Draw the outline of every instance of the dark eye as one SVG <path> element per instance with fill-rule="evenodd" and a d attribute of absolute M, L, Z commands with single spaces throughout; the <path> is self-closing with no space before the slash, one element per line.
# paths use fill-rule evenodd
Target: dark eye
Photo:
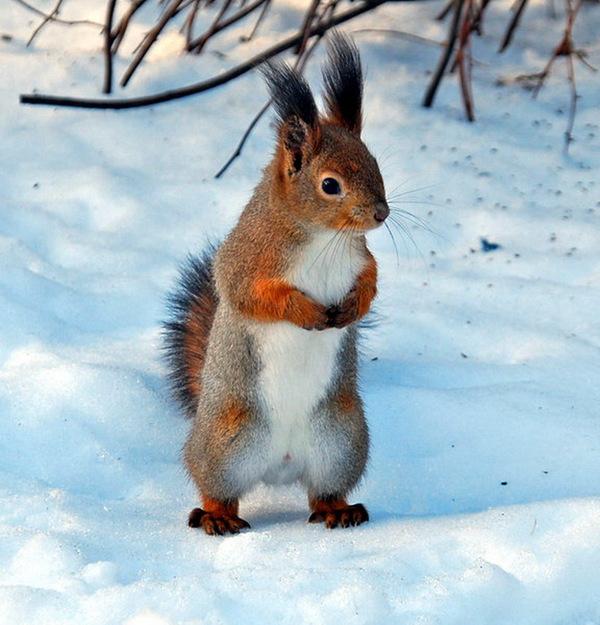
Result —
<path fill-rule="evenodd" d="M 341 188 L 339 182 L 335 179 L 331 177 L 326 177 L 328 178 L 324 178 L 321 184 L 323 192 L 329 195 L 337 195 L 341 193 Z"/>

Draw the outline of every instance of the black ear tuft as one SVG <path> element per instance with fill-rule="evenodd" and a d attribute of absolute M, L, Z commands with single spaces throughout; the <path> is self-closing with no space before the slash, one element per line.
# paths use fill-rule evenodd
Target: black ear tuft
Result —
<path fill-rule="evenodd" d="M 261 72 L 266 80 L 275 110 L 281 123 L 295 116 L 313 129 L 318 123 L 318 111 L 313 96 L 307 83 L 300 74 L 284 63 L 268 62 L 261 67 Z"/>
<path fill-rule="evenodd" d="M 323 69 L 323 76 L 325 91 L 325 101 L 328 113 L 332 121 L 347 128 L 352 131 L 360 134 L 362 127 L 362 108 L 363 80 L 361 62 L 359 52 L 353 41 L 347 36 L 335 31 L 329 41 L 327 62 Z"/>

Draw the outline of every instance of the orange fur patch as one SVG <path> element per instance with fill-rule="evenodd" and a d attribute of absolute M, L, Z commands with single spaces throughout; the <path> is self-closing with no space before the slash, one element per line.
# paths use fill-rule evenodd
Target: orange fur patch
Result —
<path fill-rule="evenodd" d="M 343 412 L 350 413 L 355 411 L 357 407 L 357 399 L 354 393 L 347 392 L 342 391 L 337 398 L 337 402 L 340 408 Z"/>
<path fill-rule="evenodd" d="M 252 316 L 258 319 L 267 320 L 283 320 L 293 288 L 290 284 L 281 279 L 272 278 L 268 279 L 259 279 L 254 282 L 254 308 L 251 312 Z"/>
<path fill-rule="evenodd" d="M 373 256 L 370 253 L 367 264 L 358 277 L 356 286 L 358 313 L 358 318 L 361 318 L 368 313 L 372 302 L 377 292 L 377 265 Z"/>
<path fill-rule="evenodd" d="M 284 280 L 275 278 L 255 280 L 254 285 L 252 303 L 243 311 L 247 314 L 256 319 L 264 321 L 277 321 L 286 320 L 302 327 L 310 327 L 320 323 L 325 324 L 326 320 L 325 309 L 309 298 Z"/>
<path fill-rule="evenodd" d="M 310 498 L 309 503 L 310 509 L 314 512 L 325 515 L 325 514 L 339 510 L 348 508 L 348 504 L 346 500 L 342 498 L 332 499 L 326 499 Z"/>
<path fill-rule="evenodd" d="M 233 437 L 239 432 L 240 428 L 246 420 L 248 416 L 247 411 L 238 402 L 232 401 L 223 411 L 219 416 L 216 427 L 218 428 L 221 438 L 225 439 L 229 439 Z"/>
<path fill-rule="evenodd" d="M 238 515 L 239 505 L 239 501 L 235 499 L 224 501 L 219 500 L 204 496 L 202 498 L 203 510 L 206 512 L 218 517 L 229 516 L 229 517 Z"/>

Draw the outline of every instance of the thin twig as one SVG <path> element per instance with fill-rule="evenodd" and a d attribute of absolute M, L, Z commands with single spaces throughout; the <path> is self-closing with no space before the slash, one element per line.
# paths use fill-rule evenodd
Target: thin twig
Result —
<path fill-rule="evenodd" d="M 475 121 L 474 108 L 471 86 L 471 70 L 470 37 L 472 31 L 473 31 L 471 19 L 472 5 L 472 0 L 468 0 L 468 3 L 460 30 L 458 49 L 456 55 L 456 63 L 459 73 L 459 81 L 462 98 L 467 118 L 471 122 Z"/>
<path fill-rule="evenodd" d="M 115 28 L 113 35 L 113 41 L 112 50 L 113 54 L 117 54 L 119 48 L 124 38 L 127 29 L 131 20 L 137 11 L 145 4 L 147 0 L 133 0 Z"/>
<path fill-rule="evenodd" d="M 582 4 L 582 0 L 578 0 L 574 8 L 570 0 L 566 0 L 567 4 L 567 21 L 562 38 L 558 45 L 554 50 L 544 69 L 538 75 L 538 81 L 533 92 L 533 96 L 537 97 L 547 78 L 554 63 L 559 56 L 568 56 L 574 53 L 574 48 L 572 38 L 572 33 L 575 20 Z"/>
<path fill-rule="evenodd" d="M 232 4 L 233 0 L 223 0 L 221 7 L 210 26 L 200 37 L 196 39 L 196 43 L 192 51 L 196 54 L 200 54 L 208 41 L 218 30 L 217 30 L 222 19 Z M 190 45 L 191 37 L 187 44 Z"/>
<path fill-rule="evenodd" d="M 475 14 L 472 21 L 472 30 L 476 32 L 480 37 L 483 33 L 483 18 L 485 11 L 489 4 L 491 0 L 481 0 L 480 6 Z"/>
<path fill-rule="evenodd" d="M 423 107 L 430 108 L 433 104 L 437 91 L 442 80 L 456 43 L 465 0 L 453 0 L 454 6 L 454 14 L 452 22 L 450 26 L 448 38 L 446 47 L 441 57 L 425 95 L 423 102 Z"/>
<path fill-rule="evenodd" d="M 281 41 L 244 62 L 214 77 L 181 88 L 164 91 L 148 96 L 118 99 L 93 99 L 46 95 L 42 94 L 22 94 L 19 101 L 24 104 L 58 106 L 93 109 L 128 109 L 154 105 L 198 94 L 223 85 L 250 71 L 263 62 L 295 46 L 300 40 L 302 34 L 298 33 Z M 330 28 L 341 24 L 378 7 L 390 1 L 402 1 L 400 0 L 369 0 L 361 4 L 357 4 L 350 9 L 333 17 L 328 25 L 316 25 L 311 30 L 311 35 L 323 34 Z M 415 0 L 403 0 L 409 2 Z"/>
<path fill-rule="evenodd" d="M 69 20 L 48 14 L 34 6 L 24 0 L 12 0 L 23 7 L 40 16 L 48 19 L 54 23 L 65 25 L 86 25 L 103 28 L 103 24 L 92 20 L 83 19 L 81 20 Z"/>
<path fill-rule="evenodd" d="M 220 178 L 237 158 L 241 155 L 243 148 L 253 130 L 263 116 L 267 111 L 271 104 L 271 100 L 268 100 L 253 118 L 242 136 L 235 150 L 224 164 L 215 175 L 215 178 Z"/>
<path fill-rule="evenodd" d="M 519 25 L 521 19 L 527 4 L 528 0 L 520 0 L 505 33 L 500 46 L 498 52 L 502 53 L 508 48 L 513 38 L 514 33 Z"/>
<path fill-rule="evenodd" d="M 57 0 L 56 4 L 54 8 L 51 13 L 45 16 L 43 20 L 33 32 L 30 37 L 26 45 L 27 48 L 32 44 L 35 38 L 41 31 L 47 23 L 53 20 L 58 14 L 60 10 L 63 0 Z"/>
<path fill-rule="evenodd" d="M 308 39 L 309 33 L 318 10 L 321 0 L 312 0 L 309 8 L 306 12 L 301 29 L 302 35 L 302 39 L 294 51 L 296 55 L 301 55 L 304 51 Z"/>
<path fill-rule="evenodd" d="M 122 87 L 125 87 L 151 47 L 155 42 L 167 23 L 173 16 L 183 1 L 184 0 L 172 0 L 155 26 L 148 32 L 136 54 L 133 60 L 123 75 L 120 83 Z"/>
<path fill-rule="evenodd" d="M 436 16 L 435 19 L 438 21 L 443 21 L 451 11 L 454 6 L 454 0 L 449 0 L 445 6 L 442 9 Z"/>
<path fill-rule="evenodd" d="M 214 29 L 213 35 L 214 35 L 242 19 L 266 2 L 268 0 L 255 0 L 255 1 L 245 6 L 226 20 L 224 20 Z M 187 51 L 192 51 L 198 44 L 202 40 L 202 36 L 200 36 L 190 42 L 188 46 L 186 47 Z"/>
<path fill-rule="evenodd" d="M 568 153 L 570 144 L 573 140 L 573 131 L 577 107 L 577 102 L 579 97 L 577 93 L 573 55 L 569 54 L 567 57 L 567 74 L 570 87 L 570 102 L 568 122 L 565 132 L 565 137 L 564 152 Z"/>
<path fill-rule="evenodd" d="M 357 29 L 350 31 L 354 34 L 369 33 L 377 33 L 386 34 L 417 43 L 420 43 L 426 45 L 445 48 L 447 46 L 446 42 L 440 42 L 411 33 L 394 29 L 374 28 L 364 28 L 362 29 Z"/>
<path fill-rule="evenodd" d="M 583 53 L 575 49 L 573 42 L 573 29 L 576 18 L 582 5 L 582 0 L 578 0 L 574 6 L 571 0 L 566 0 L 567 12 L 567 18 L 563 36 L 543 70 L 537 76 L 538 80 L 533 92 L 534 98 L 538 95 L 546 80 L 554 63 L 559 56 L 566 56 L 567 76 L 570 88 L 570 100 L 569 115 L 567 125 L 565 132 L 565 143 L 564 147 L 565 153 L 568 153 L 569 147 L 573 139 L 573 130 L 577 107 L 577 101 L 579 97 L 576 88 L 576 84 L 574 62 L 573 56 L 580 58 Z"/>
<path fill-rule="evenodd" d="M 104 50 L 105 70 L 103 88 L 103 93 L 107 94 L 111 93 L 112 89 L 113 66 L 112 49 L 113 40 L 114 36 L 112 30 L 113 21 L 116 4 L 116 0 L 109 0 L 107 7 L 106 20 L 104 30 Z"/>
<path fill-rule="evenodd" d="M 266 0 L 262 7 L 261 11 L 252 29 L 248 35 L 240 37 L 240 41 L 245 42 L 251 41 L 256 34 L 261 24 L 264 20 L 269 9 L 271 5 L 271 0 Z"/>
<path fill-rule="evenodd" d="M 194 24 L 199 10 L 201 0 L 194 0 L 192 9 L 188 15 L 184 24 L 183 29 L 186 35 L 186 48 L 188 47 L 193 37 Z"/>

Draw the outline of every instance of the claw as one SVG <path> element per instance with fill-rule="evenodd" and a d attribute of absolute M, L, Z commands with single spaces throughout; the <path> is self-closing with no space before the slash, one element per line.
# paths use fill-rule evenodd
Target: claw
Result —
<path fill-rule="evenodd" d="M 369 520 L 369 515 L 364 505 L 360 504 L 349 505 L 345 507 L 337 508 L 325 511 L 315 511 L 309 516 L 308 523 L 319 523 L 324 522 L 327 529 L 332 529 L 338 527 L 346 528 L 350 526 L 357 526 Z"/>
<path fill-rule="evenodd" d="M 215 535 L 238 534 L 241 529 L 250 528 L 250 524 L 246 521 L 235 515 L 218 515 L 207 512 L 200 508 L 195 508 L 190 513 L 188 521 L 189 526 L 195 528 L 201 528 L 209 535 Z"/>

